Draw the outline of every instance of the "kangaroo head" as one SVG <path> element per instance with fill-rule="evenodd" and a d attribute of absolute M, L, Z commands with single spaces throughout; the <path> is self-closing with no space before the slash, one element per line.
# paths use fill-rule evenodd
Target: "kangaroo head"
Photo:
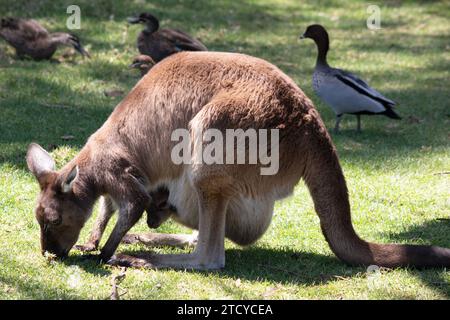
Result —
<path fill-rule="evenodd" d="M 92 210 L 93 201 L 89 201 L 86 193 L 80 186 L 78 166 L 75 165 L 67 170 L 55 171 L 55 164 L 52 158 L 43 148 L 36 144 L 31 144 L 28 149 L 26 159 L 29 170 L 34 174 L 40 186 L 40 193 L 38 197 L 35 212 L 36 218 L 40 226 L 41 233 L 40 237 L 41 243 L 41 249 L 43 254 L 47 251 L 59 257 L 65 257 L 76 242 L 79 236 L 80 231 Z"/>

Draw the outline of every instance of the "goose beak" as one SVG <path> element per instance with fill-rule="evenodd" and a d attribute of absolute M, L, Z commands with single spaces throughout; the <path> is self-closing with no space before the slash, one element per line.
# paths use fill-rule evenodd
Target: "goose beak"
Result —
<path fill-rule="evenodd" d="M 305 39 L 306 38 L 305 34 L 301 34 L 299 37 L 299 39 Z"/>
<path fill-rule="evenodd" d="M 136 24 L 140 22 L 140 18 L 138 17 L 128 17 L 127 20 L 128 23 L 132 24 Z"/>

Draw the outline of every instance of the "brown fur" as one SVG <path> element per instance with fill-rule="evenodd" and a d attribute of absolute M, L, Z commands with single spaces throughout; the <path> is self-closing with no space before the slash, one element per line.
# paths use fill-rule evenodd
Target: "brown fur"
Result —
<path fill-rule="evenodd" d="M 260 59 L 239 54 L 204 52 L 185 52 L 174 55 L 155 65 L 116 108 L 104 125 L 90 138 L 77 157 L 58 172 L 51 171 L 55 178 L 42 191 L 38 201 L 43 208 L 48 203 L 58 204 L 63 223 L 68 223 L 66 217 L 75 214 L 86 220 L 97 197 L 105 194 L 119 206 L 119 219 L 110 237 L 101 252 L 102 260 L 109 261 L 122 238 L 140 217 L 150 201 L 150 192 L 163 186 L 169 190 L 168 202 L 177 209 L 173 219 L 191 228 L 199 230 L 198 243 L 193 254 L 177 255 L 153 255 L 140 258 L 116 255 L 109 263 L 137 266 L 207 269 L 221 268 L 225 265 L 224 237 L 242 245 L 251 244 L 261 237 L 270 224 L 275 201 L 289 195 L 300 179 L 304 178 L 314 201 L 323 232 L 333 251 L 340 259 L 351 264 L 375 264 L 388 267 L 405 266 L 450 266 L 450 250 L 439 247 L 371 244 L 359 238 L 352 227 L 346 184 L 335 149 L 320 117 L 312 103 L 291 79 L 274 66 Z M 178 128 L 189 128 L 192 133 L 210 128 L 222 130 L 235 128 L 280 129 L 279 171 L 275 176 L 260 176 L 259 165 L 174 165 L 169 154 L 174 144 L 170 138 L 172 131 Z M 74 203 L 71 208 L 66 207 L 67 201 L 53 192 L 58 180 L 69 176 L 75 166 L 79 172 L 67 197 Z M 33 172 L 46 172 L 45 167 L 39 168 L 40 159 L 31 152 L 28 157 L 28 163 Z M 73 225 L 74 233 L 79 232 L 80 225 Z M 62 246 L 64 252 L 69 250 L 71 246 Z"/>

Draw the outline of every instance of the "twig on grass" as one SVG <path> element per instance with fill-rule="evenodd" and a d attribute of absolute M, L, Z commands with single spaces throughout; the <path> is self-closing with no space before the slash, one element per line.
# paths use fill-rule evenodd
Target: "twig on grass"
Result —
<path fill-rule="evenodd" d="M 443 172 L 439 172 L 432 174 L 435 175 L 445 175 L 450 174 L 450 171 L 445 171 Z"/>
<path fill-rule="evenodd" d="M 59 109 L 67 109 L 71 107 L 69 106 L 64 105 L 60 105 L 54 104 L 56 105 L 45 103 L 47 102 L 39 102 L 38 104 L 45 107 Z"/>
<path fill-rule="evenodd" d="M 111 283 L 112 287 L 112 291 L 110 297 L 111 300 L 120 300 L 120 297 L 126 294 L 127 293 L 126 289 L 124 293 L 119 294 L 119 289 L 121 289 L 118 285 L 122 282 L 126 275 L 126 270 L 128 270 L 124 267 L 122 267 L 119 273 L 112 276 Z"/>

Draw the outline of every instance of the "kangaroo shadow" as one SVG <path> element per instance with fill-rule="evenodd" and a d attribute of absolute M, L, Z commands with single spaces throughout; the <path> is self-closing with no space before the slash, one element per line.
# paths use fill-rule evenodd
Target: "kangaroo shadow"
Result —
<path fill-rule="evenodd" d="M 253 246 L 245 248 L 234 248 L 226 250 L 226 267 L 219 271 L 190 271 L 203 275 L 214 274 L 224 278 L 241 279 L 253 282 L 274 282 L 282 284 L 313 285 L 325 284 L 333 280 L 362 276 L 366 271 L 365 267 L 348 266 L 336 257 L 309 252 L 296 251 L 289 248 L 273 248 L 257 246 Z M 448 231 L 450 227 L 450 219 L 437 219 L 411 228 L 404 232 L 385 234 L 386 242 L 401 243 L 431 244 L 443 247 L 450 247 L 450 235 Z M 419 279 L 428 287 L 450 298 L 450 283 L 446 280 L 445 269 L 421 269 L 409 268 L 408 272 Z M 125 247 L 119 252 L 145 259 L 151 255 L 151 249 Z M 240 289 L 232 287 L 228 287 L 223 290 L 236 293 Z M 72 263 L 82 263 L 79 258 L 73 258 Z"/>
<path fill-rule="evenodd" d="M 308 252 L 297 251 L 287 248 L 276 248 L 250 247 L 242 249 L 231 249 L 226 251 L 227 267 L 221 272 L 228 277 L 246 279 L 250 281 L 272 281 L 280 283 L 292 283 L 310 285 L 314 285 L 320 283 L 326 283 L 344 277 L 350 277 L 364 271 L 364 268 L 352 268 L 346 265 L 333 256 L 329 256 Z"/>
<path fill-rule="evenodd" d="M 78 255 L 80 254 L 74 255 L 73 254 L 59 262 L 63 264 L 68 267 L 75 265 L 84 271 L 91 274 L 102 277 L 109 276 L 112 274 L 111 270 L 106 268 L 102 267 L 98 259 L 98 255 Z"/>
<path fill-rule="evenodd" d="M 205 271 L 191 270 L 190 272 L 206 275 L 209 274 L 217 274 L 224 278 L 243 279 L 255 282 L 265 281 L 274 282 L 285 284 L 291 283 L 305 285 L 314 285 L 320 283 L 324 283 L 341 278 L 354 276 L 364 271 L 364 268 L 352 268 L 346 265 L 333 256 L 329 256 L 308 252 L 301 252 L 286 248 L 272 248 L 253 246 L 252 247 L 227 249 L 225 252 L 226 258 L 226 267 L 218 271 Z M 134 250 L 130 248 L 123 248 L 120 253 L 148 260 L 151 255 L 151 249 L 146 250 L 141 248 Z"/>

